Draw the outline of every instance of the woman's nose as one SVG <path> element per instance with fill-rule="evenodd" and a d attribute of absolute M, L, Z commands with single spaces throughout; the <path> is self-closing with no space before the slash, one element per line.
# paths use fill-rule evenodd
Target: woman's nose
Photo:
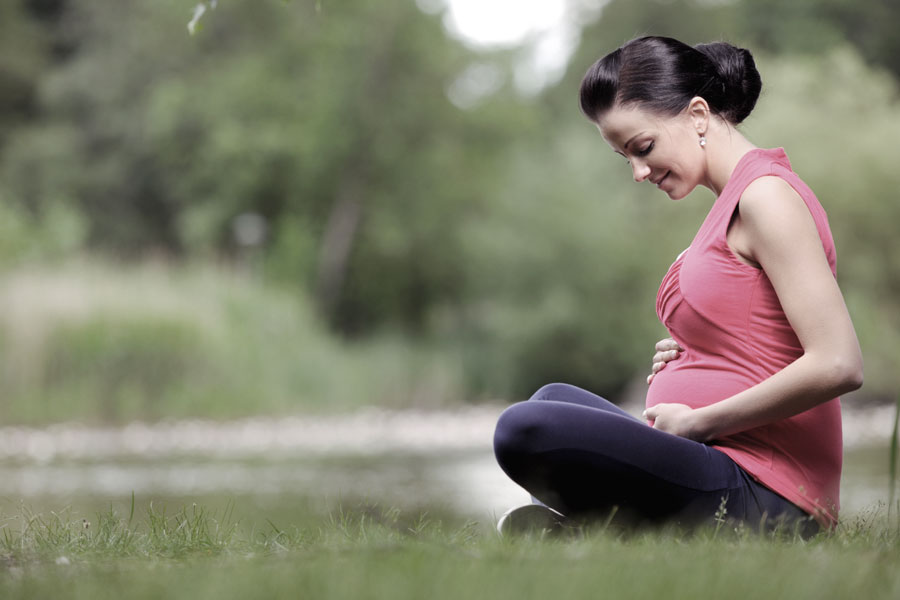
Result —
<path fill-rule="evenodd" d="M 642 161 L 638 160 L 632 160 L 631 163 L 634 178 L 635 182 L 641 182 L 645 180 L 650 175 L 651 171 L 650 167 Z"/>

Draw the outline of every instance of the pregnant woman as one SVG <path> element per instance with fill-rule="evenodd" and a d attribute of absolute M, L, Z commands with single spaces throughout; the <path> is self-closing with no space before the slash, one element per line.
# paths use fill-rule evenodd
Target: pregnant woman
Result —
<path fill-rule="evenodd" d="M 699 185 L 711 189 L 717 197 L 690 246 L 675 259 L 662 281 L 656 301 L 657 314 L 672 338 L 658 343 L 642 420 L 635 418 L 599 396 L 567 384 L 547 384 L 528 400 L 508 407 L 498 421 L 494 441 L 496 458 L 504 471 L 539 502 L 510 511 L 500 520 L 501 531 L 545 519 L 548 523 L 615 514 L 631 523 L 670 523 L 691 527 L 713 522 L 717 515 L 765 531 L 788 525 L 806 536 L 837 524 L 842 456 L 842 434 L 839 396 L 862 386 L 862 360 L 857 338 L 836 279 L 835 250 L 826 215 L 812 191 L 795 174 L 783 149 L 758 149 L 736 127 L 752 112 L 762 84 L 750 52 L 721 42 L 692 47 L 671 38 L 645 37 L 633 40 L 599 60 L 585 73 L 580 92 L 581 108 L 613 150 L 629 161 L 636 182 L 649 181 L 673 200 L 681 200 Z"/>

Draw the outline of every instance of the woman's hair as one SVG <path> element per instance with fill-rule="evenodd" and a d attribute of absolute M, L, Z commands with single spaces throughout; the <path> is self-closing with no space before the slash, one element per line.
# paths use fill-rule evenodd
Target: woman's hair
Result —
<path fill-rule="evenodd" d="M 713 113 L 736 125 L 742 122 L 753 110 L 761 89 L 761 80 L 750 51 L 722 42 L 690 46 L 672 38 L 660 37 L 641 37 L 631 41 L 597 61 L 588 70 L 581 83 L 580 100 L 582 110 L 589 119 L 596 121 L 600 115 L 616 105 L 639 105 L 658 114 L 675 115 L 684 110 L 693 97 L 699 96 L 705 99 Z"/>

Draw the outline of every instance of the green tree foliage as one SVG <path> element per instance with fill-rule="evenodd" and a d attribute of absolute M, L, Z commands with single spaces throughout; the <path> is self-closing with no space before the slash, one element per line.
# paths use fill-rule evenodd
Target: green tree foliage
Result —
<path fill-rule="evenodd" d="M 889 70 L 895 78 L 900 78 L 900 41 L 894 32 L 900 19 L 900 4 L 894 0 L 859 1 L 855 0 L 796 0 L 792 2 L 780 2 L 776 0 L 739 0 L 736 4 L 736 32 L 756 48 L 764 49 L 774 53 L 797 52 L 812 54 L 824 51 L 841 42 L 850 42 L 870 64 Z"/>
<path fill-rule="evenodd" d="M 611 0 L 603 8 L 600 19 L 586 26 L 581 47 L 573 65 L 581 64 L 580 60 L 607 52 L 638 35 L 667 35 L 693 44 L 722 39 L 774 54 L 817 54 L 848 42 L 872 65 L 886 69 L 900 79 L 900 39 L 893 32 L 900 19 L 900 3 L 893 0 L 793 0 L 789 2 L 773 0 Z"/>
<path fill-rule="evenodd" d="M 194 5 L 184 1 L 30 0 L 0 4 L 0 263 L 53 258 L 88 249 L 130 259 L 159 254 L 182 261 L 227 260 L 256 264 L 264 280 L 288 288 L 303 301 L 311 296 L 334 332 L 356 339 L 391 329 L 458 353 L 468 378 L 467 397 L 521 397 L 548 380 L 567 380 L 615 397 L 647 370 L 653 342 L 665 333 L 653 314 L 657 286 L 670 261 L 689 243 L 712 199 L 704 190 L 677 204 L 631 181 L 630 173 L 577 110 L 577 85 L 589 63 L 633 36 L 653 32 L 698 42 L 724 38 L 749 45 L 758 55 L 765 87 L 758 111 L 744 127 L 758 145 L 786 147 L 798 171 L 819 192 L 838 241 L 840 277 L 866 352 L 869 393 L 890 390 L 900 287 L 894 224 L 900 220 L 895 196 L 900 118 L 896 86 L 892 4 L 871 2 L 832 0 L 781 2 L 673 0 L 611 0 L 585 29 L 564 78 L 538 95 L 523 97 L 510 84 L 513 53 L 477 53 L 446 36 L 440 16 L 422 12 L 413 1 L 274 2 L 224 1 L 202 19 L 203 31 L 192 37 L 184 31 Z"/>
<path fill-rule="evenodd" d="M 11 2 L 1 2 L 0 7 L 0 149 L 3 144 L 12 125 L 32 115 L 37 108 L 36 88 L 41 70 L 46 61 L 46 34 L 36 22 L 27 18 L 20 7 Z"/>
<path fill-rule="evenodd" d="M 75 57 L 44 75 L 40 101 L 46 118 L 22 131 L 6 151 L 4 179 L 30 213 L 40 213 L 51 202 L 75 203 L 88 220 L 88 245 L 134 256 L 151 251 L 177 255 L 238 251 L 231 229 L 235 216 L 248 212 L 263 216 L 269 225 L 268 256 L 272 276 L 313 286 L 327 316 L 342 332 L 364 331 L 390 321 L 420 329 L 429 305 L 460 290 L 458 221 L 490 195 L 508 142 L 528 124 L 528 113 L 514 101 L 464 113 L 447 99 L 446 90 L 476 56 L 445 37 L 439 19 L 423 14 L 413 3 L 395 2 L 377 6 L 363 2 L 332 3 L 318 12 L 314 3 L 298 2 L 263 7 L 251 2 L 224 2 L 206 21 L 204 33 L 191 38 L 183 33 L 184 3 L 70 2 L 65 17 L 81 42 Z"/>

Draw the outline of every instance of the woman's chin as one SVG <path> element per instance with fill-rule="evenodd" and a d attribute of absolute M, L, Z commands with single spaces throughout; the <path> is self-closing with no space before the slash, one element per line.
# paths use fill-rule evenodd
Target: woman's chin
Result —
<path fill-rule="evenodd" d="M 683 187 L 676 187 L 666 190 L 662 190 L 668 195 L 671 200 L 676 201 L 680 200 L 686 197 L 694 188 L 686 189 Z"/>

